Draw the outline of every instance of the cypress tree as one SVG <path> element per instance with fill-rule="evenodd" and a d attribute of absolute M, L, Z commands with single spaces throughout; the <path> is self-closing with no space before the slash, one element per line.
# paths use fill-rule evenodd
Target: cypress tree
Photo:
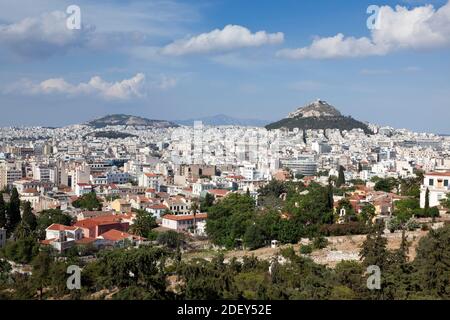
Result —
<path fill-rule="evenodd" d="M 18 192 L 16 188 L 13 188 L 7 212 L 7 229 L 9 232 L 13 232 L 21 220 L 20 207 L 20 201 Z"/>
<path fill-rule="evenodd" d="M 345 179 L 345 175 L 344 174 L 345 168 L 342 166 L 339 167 L 339 172 L 338 179 L 336 185 L 338 188 L 345 184 L 346 183 Z"/>
<path fill-rule="evenodd" d="M 332 210 L 334 206 L 333 191 L 333 187 L 331 181 L 331 177 L 328 181 L 327 194 L 327 205 L 328 209 Z"/>
<path fill-rule="evenodd" d="M 2 228 L 6 227 L 6 221 L 7 223 L 6 216 L 6 205 L 4 201 L 3 195 L 4 194 L 0 193 L 0 228 Z"/>
<path fill-rule="evenodd" d="M 37 220 L 35 215 L 33 214 L 30 202 L 26 201 L 28 202 L 25 202 L 22 219 L 22 224 L 23 222 L 28 230 L 33 231 L 36 229 L 37 225 Z"/>
<path fill-rule="evenodd" d="M 427 189 L 425 195 L 425 212 L 428 212 L 430 208 L 429 198 L 430 194 L 430 192 L 428 188 Z"/>

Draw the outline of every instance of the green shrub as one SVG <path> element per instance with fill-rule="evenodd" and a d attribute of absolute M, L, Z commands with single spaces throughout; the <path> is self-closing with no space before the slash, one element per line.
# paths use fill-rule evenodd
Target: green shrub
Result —
<path fill-rule="evenodd" d="M 328 241 L 325 237 L 321 236 L 318 236 L 320 237 L 315 238 L 313 242 L 313 248 L 316 249 L 322 249 L 327 247 L 329 243 Z"/>
<path fill-rule="evenodd" d="M 300 253 L 306 255 L 311 254 L 313 251 L 313 247 L 310 245 L 302 245 L 300 248 Z"/>

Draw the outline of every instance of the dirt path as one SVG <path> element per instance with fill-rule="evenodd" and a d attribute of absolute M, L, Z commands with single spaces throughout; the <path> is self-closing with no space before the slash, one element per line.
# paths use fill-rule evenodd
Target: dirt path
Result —
<path fill-rule="evenodd" d="M 362 245 L 367 236 L 364 235 L 349 236 L 328 237 L 329 245 L 325 248 L 320 250 L 316 250 L 309 256 L 317 263 L 331 267 L 335 267 L 338 262 L 345 260 L 359 260 L 359 253 Z M 233 258 L 241 259 L 245 256 L 250 256 L 254 255 L 260 259 L 269 260 L 278 254 L 282 249 L 292 247 L 298 252 L 302 244 L 295 245 L 285 245 L 278 248 L 271 248 L 267 247 L 252 251 L 240 250 L 242 251 L 229 251 L 225 252 L 225 260 L 228 261 Z M 409 254 L 410 261 L 414 259 L 416 255 L 416 248 L 420 239 L 424 237 L 429 232 L 417 230 L 406 234 L 410 243 Z M 388 241 L 388 249 L 392 250 L 400 247 L 402 234 L 399 232 L 384 235 Z M 198 252 L 186 254 L 186 258 L 203 258 L 210 260 L 217 252 L 213 250 L 203 250 Z M 300 243 L 307 244 L 309 240 L 305 239 Z"/>

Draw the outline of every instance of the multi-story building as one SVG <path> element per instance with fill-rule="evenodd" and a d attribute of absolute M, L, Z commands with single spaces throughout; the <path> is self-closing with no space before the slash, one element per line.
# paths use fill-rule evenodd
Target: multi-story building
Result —
<path fill-rule="evenodd" d="M 21 179 L 23 175 L 21 166 L 19 163 L 15 162 L 5 162 L 0 164 L 0 189 L 9 188 L 11 188 L 14 182 Z"/>
<path fill-rule="evenodd" d="M 450 171 L 445 172 L 431 172 L 424 175 L 424 179 L 423 183 L 421 187 L 420 202 L 421 208 L 424 208 L 426 203 L 426 194 L 429 189 L 429 206 L 432 207 L 439 206 L 441 200 L 445 198 L 450 191 Z"/>
<path fill-rule="evenodd" d="M 308 155 L 303 155 L 305 156 L 300 156 L 294 159 L 280 159 L 280 168 L 287 168 L 297 173 L 301 174 L 305 176 L 314 176 L 317 172 L 317 163 L 314 156 Z"/>

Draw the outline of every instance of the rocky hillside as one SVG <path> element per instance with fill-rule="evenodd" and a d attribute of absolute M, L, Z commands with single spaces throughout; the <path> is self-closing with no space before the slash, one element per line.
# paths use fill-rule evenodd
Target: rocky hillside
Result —
<path fill-rule="evenodd" d="M 87 122 L 86 125 L 96 128 L 103 128 L 107 126 L 139 126 L 160 128 L 177 127 L 178 125 L 172 122 L 164 120 L 153 120 L 141 117 L 121 114 L 115 114 L 113 115 L 108 115 L 104 117 Z"/>
<path fill-rule="evenodd" d="M 361 129 L 368 134 L 372 133 L 367 124 L 354 119 L 349 116 L 344 116 L 334 107 L 326 102 L 321 100 L 318 100 L 300 108 L 289 114 L 288 117 L 277 122 L 268 125 L 265 127 L 269 130 L 284 128 L 289 129 L 298 128 L 302 130 L 306 130 L 311 129 L 315 130 L 328 129 L 337 129 L 349 131 L 353 129 Z"/>

